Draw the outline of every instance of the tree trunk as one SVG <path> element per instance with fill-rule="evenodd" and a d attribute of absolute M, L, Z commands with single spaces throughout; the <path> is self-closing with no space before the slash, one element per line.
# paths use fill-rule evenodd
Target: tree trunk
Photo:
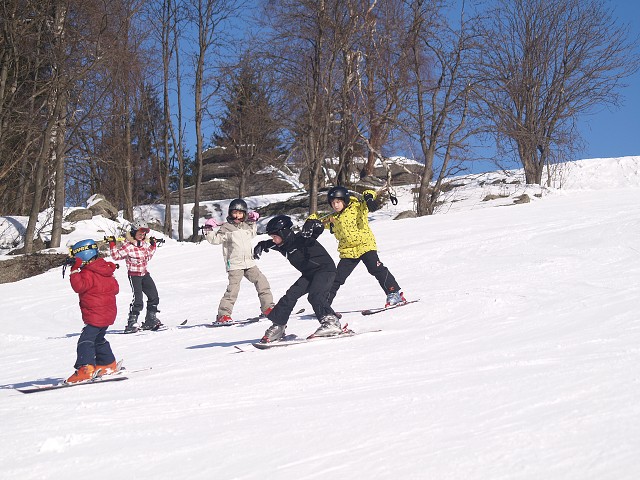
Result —
<path fill-rule="evenodd" d="M 133 207 L 134 175 L 133 161 L 132 156 L 131 133 L 131 123 L 129 115 L 130 107 L 129 89 L 127 86 L 125 97 L 125 107 L 124 111 L 125 133 L 124 144 L 125 160 L 124 197 L 124 218 L 132 222 L 134 220 Z"/>
<path fill-rule="evenodd" d="M 544 162 L 542 158 L 538 158 L 537 150 L 534 146 L 519 144 L 518 147 L 518 152 L 523 164 L 525 175 L 525 180 L 527 184 L 541 184 L 544 167 Z"/>
<path fill-rule="evenodd" d="M 55 248 L 60 247 L 61 241 L 63 215 L 65 203 L 65 152 L 66 120 L 63 115 L 56 128 L 57 132 L 55 148 L 56 163 L 55 174 L 54 208 L 50 247 Z M 63 92 L 64 104 L 61 111 L 65 111 L 67 103 L 67 94 Z"/>
<path fill-rule="evenodd" d="M 36 160 L 36 170 L 34 178 L 34 187 L 33 196 L 27 228 L 25 234 L 25 253 L 32 253 L 35 229 L 38 221 L 38 216 L 40 212 L 44 186 L 44 177 L 46 169 L 46 164 L 49 157 L 49 151 L 53 143 L 52 136 L 59 117 L 62 103 L 60 97 L 54 99 L 53 111 L 49 115 L 44 133 L 42 139 L 41 148 Z"/>
<path fill-rule="evenodd" d="M 175 51 L 176 59 L 176 98 L 178 113 L 177 121 L 178 125 L 178 130 L 177 143 L 176 141 L 175 134 L 171 133 L 177 148 L 178 166 L 178 241 L 184 241 L 184 173 L 183 130 L 182 126 L 183 122 L 182 115 L 181 79 L 179 54 L 180 52 L 177 47 Z"/>
<path fill-rule="evenodd" d="M 199 229 L 199 205 L 202 173 L 202 158 L 203 154 L 202 150 L 203 146 L 202 133 L 202 106 L 201 102 L 202 88 L 202 79 L 201 75 L 196 82 L 195 120 L 196 126 L 196 151 L 195 174 L 194 199 L 192 230 L 192 241 L 195 242 L 197 238 Z"/>
<path fill-rule="evenodd" d="M 52 152 L 55 156 L 54 190 L 52 231 L 51 232 L 50 247 L 55 248 L 59 247 L 61 243 L 63 214 L 65 203 L 65 166 L 66 134 L 67 124 L 66 113 L 68 106 L 68 89 L 64 86 L 69 84 L 68 73 L 62 73 L 61 78 L 65 80 L 58 85 L 58 102 L 60 103 L 59 114 L 56 120 L 55 135 L 53 148 Z M 56 20 L 55 33 L 58 53 L 59 51 L 63 58 L 66 46 L 64 26 L 67 10 L 65 2 L 61 0 L 56 4 Z"/>

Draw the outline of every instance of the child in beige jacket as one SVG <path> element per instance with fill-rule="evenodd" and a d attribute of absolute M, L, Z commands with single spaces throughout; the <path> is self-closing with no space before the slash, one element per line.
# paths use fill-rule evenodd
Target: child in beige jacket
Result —
<path fill-rule="evenodd" d="M 228 277 L 228 285 L 218 307 L 217 322 L 223 323 L 232 321 L 231 315 L 240 289 L 240 283 L 243 277 L 253 283 L 258 294 L 262 315 L 265 316 L 269 314 L 274 305 L 269 283 L 264 275 L 256 265 L 253 256 L 252 239 L 257 235 L 257 227 L 256 223 L 259 217 L 257 212 L 248 212 L 247 203 L 242 199 L 235 199 L 229 204 L 227 222 L 221 225 L 213 219 L 206 220 L 204 228 L 205 237 L 210 244 L 222 244 L 224 261 Z"/>

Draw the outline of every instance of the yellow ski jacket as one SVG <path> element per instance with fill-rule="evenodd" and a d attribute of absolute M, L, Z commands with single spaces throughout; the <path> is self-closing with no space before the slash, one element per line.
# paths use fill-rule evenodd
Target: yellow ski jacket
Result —
<path fill-rule="evenodd" d="M 377 250 L 376 241 L 372 231 L 369 226 L 368 217 L 369 210 L 366 202 L 358 200 L 352 195 L 349 203 L 340 213 L 332 215 L 326 225 L 335 236 L 338 241 L 338 250 L 340 258 L 359 258 L 368 251 Z M 371 193 L 375 197 L 375 191 L 368 190 L 362 193 Z"/>

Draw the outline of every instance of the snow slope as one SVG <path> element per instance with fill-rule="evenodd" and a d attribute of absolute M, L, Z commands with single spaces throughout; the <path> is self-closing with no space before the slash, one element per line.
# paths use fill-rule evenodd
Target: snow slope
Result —
<path fill-rule="evenodd" d="M 409 299 L 421 298 L 418 303 L 370 317 L 347 313 L 343 318 L 355 331 L 382 328 L 382 332 L 261 352 L 250 346 L 265 330 L 269 322 L 213 330 L 195 325 L 212 320 L 227 282 L 219 246 L 166 242 L 149 265 L 161 295 L 160 317 L 170 330 L 121 336 L 130 297 L 125 269 L 116 272 L 122 291 L 118 297 L 120 317 L 107 336 L 117 357 L 135 372 L 128 381 L 25 395 L 13 388 L 67 377 L 72 371 L 81 320 L 76 296 L 59 270 L 0 287 L 2 319 L 0 323 L 0 477 L 10 479 L 125 478 L 148 479 L 580 479 L 634 479 L 640 477 L 640 323 L 640 202 L 640 157 L 577 161 L 561 188 L 545 189 L 527 205 L 507 206 L 513 199 L 481 202 L 489 187 L 471 181 L 447 214 L 395 221 L 389 218 L 410 205 L 411 194 L 399 191 L 401 203 L 371 215 L 381 260 L 391 269 Z M 359 265 L 333 303 L 337 310 L 379 306 L 385 299 L 375 280 Z M 269 252 L 258 261 L 278 299 L 298 275 L 280 254 Z M 258 314 L 258 300 L 249 282 L 244 284 L 234 311 L 235 319 Z M 307 335 L 318 325 L 315 318 L 291 318 L 287 332 Z M 321 241 L 337 259 L 334 237 L 324 233 Z M 311 310 L 305 299 L 298 306 Z M 187 328 L 176 327 L 187 318 Z"/>

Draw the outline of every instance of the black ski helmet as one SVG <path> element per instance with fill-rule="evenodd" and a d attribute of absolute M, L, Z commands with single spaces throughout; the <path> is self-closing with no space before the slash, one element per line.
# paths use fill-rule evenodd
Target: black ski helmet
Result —
<path fill-rule="evenodd" d="M 285 215 L 277 215 L 270 220 L 267 224 L 266 229 L 266 233 L 270 235 L 278 235 L 284 240 L 289 237 L 292 231 L 293 224 L 291 218 Z"/>
<path fill-rule="evenodd" d="M 247 203 L 242 199 L 239 198 L 232 200 L 229 205 L 228 212 L 229 216 L 233 210 L 236 210 L 244 212 L 246 214 L 248 211 Z"/>
<path fill-rule="evenodd" d="M 327 196 L 328 202 L 330 205 L 334 199 L 342 199 L 347 206 L 350 200 L 350 196 L 349 192 L 346 187 L 340 186 L 336 186 L 331 188 L 328 192 Z"/>
<path fill-rule="evenodd" d="M 246 220 L 248 209 L 246 202 L 242 198 L 238 198 L 231 201 L 228 208 L 228 212 L 227 221 L 233 223 L 235 219 L 233 218 L 232 213 L 234 210 L 243 212 L 243 217 L 242 221 Z"/>

